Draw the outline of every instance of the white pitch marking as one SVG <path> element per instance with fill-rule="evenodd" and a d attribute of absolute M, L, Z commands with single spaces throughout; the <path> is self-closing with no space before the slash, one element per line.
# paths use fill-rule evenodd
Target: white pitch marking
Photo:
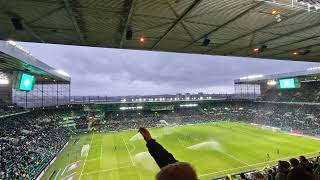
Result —
<path fill-rule="evenodd" d="M 129 153 L 130 159 L 133 167 L 134 166 L 135 166 L 133 161 L 132 156 L 128 148 L 127 144 L 124 139 L 122 135 L 121 136 L 121 137 L 124 143 L 128 153 Z M 135 172 L 138 174 L 139 178 L 139 180 L 141 180 L 141 177 L 139 172 Z"/>
<path fill-rule="evenodd" d="M 223 151 L 218 151 L 226 155 L 239 162 L 246 165 L 246 166 L 250 166 L 251 165 L 241 160 L 230 154 Z"/>
<path fill-rule="evenodd" d="M 123 141 L 123 143 L 124 143 L 130 158 L 132 164 L 134 167 L 134 164 L 131 154 L 125 141 L 122 135 L 121 136 L 121 137 Z"/>
<path fill-rule="evenodd" d="M 92 137 L 90 143 L 90 148 L 88 154 L 85 159 L 81 172 L 79 179 L 80 180 L 81 180 L 81 179 L 83 172 L 87 159 L 89 155 L 89 153 L 91 149 L 91 145 L 93 140 L 94 134 L 93 132 Z"/>

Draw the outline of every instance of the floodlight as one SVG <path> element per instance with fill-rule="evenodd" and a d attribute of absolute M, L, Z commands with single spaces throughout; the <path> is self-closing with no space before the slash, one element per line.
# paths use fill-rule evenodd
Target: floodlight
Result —
<path fill-rule="evenodd" d="M 273 16 L 280 14 L 279 13 L 279 11 L 275 9 L 273 9 L 271 13 Z"/>
<path fill-rule="evenodd" d="M 145 42 L 145 38 L 144 37 L 140 37 L 140 39 L 139 39 L 141 43 L 144 43 Z"/>
<path fill-rule="evenodd" d="M 56 72 L 64 76 L 70 77 L 70 75 L 64 71 L 60 69 L 55 70 Z"/>
<path fill-rule="evenodd" d="M 16 46 L 17 45 L 16 41 L 11 40 L 7 40 L 7 44 L 8 43 L 11 45 Z"/>
<path fill-rule="evenodd" d="M 0 79 L 0 85 L 8 85 L 9 84 L 9 80 L 7 79 Z"/>
<path fill-rule="evenodd" d="M 273 86 L 277 85 L 277 81 L 273 80 L 269 80 L 267 83 L 267 85 L 272 86 Z"/>

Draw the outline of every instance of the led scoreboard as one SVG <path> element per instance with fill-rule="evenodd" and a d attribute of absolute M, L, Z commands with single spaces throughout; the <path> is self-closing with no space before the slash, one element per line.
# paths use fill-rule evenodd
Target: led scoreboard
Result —
<path fill-rule="evenodd" d="M 300 88 L 300 84 L 298 80 L 295 78 L 291 78 L 287 79 L 280 79 L 279 82 L 279 88 L 282 89 L 291 89 Z"/>
<path fill-rule="evenodd" d="M 35 81 L 35 77 L 32 75 L 21 72 L 18 75 L 16 83 L 17 83 L 16 85 L 17 89 L 21 90 L 22 91 L 29 91 L 33 89 L 33 86 Z"/>

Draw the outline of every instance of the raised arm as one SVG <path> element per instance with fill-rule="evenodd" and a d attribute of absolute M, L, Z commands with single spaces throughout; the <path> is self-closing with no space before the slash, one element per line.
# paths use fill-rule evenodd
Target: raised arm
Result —
<path fill-rule="evenodd" d="M 165 149 L 158 143 L 153 139 L 152 138 L 149 132 L 146 128 L 140 128 L 139 131 L 144 138 L 144 140 L 147 142 L 146 146 L 147 146 L 149 152 L 156 162 L 160 168 L 164 167 L 170 164 L 177 162 L 177 161 L 171 153 L 170 153 Z"/>

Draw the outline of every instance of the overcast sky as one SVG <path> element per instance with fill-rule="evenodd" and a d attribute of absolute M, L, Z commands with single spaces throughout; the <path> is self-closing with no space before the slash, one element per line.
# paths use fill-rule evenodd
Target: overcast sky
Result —
<path fill-rule="evenodd" d="M 197 92 L 214 93 L 234 93 L 233 80 L 243 76 L 258 74 L 270 74 L 294 71 L 303 70 L 309 67 L 320 66 L 319 63 L 284 61 L 260 59 L 218 56 L 199 55 L 157 52 L 130 50 L 110 49 L 59 45 L 28 43 L 20 43 L 19 44 L 32 53 L 35 57 L 53 67 L 58 69 L 62 69 L 71 75 L 72 95 L 106 95 L 110 96 L 127 95 L 169 94 L 184 93 L 188 92 L 193 93 Z"/>

